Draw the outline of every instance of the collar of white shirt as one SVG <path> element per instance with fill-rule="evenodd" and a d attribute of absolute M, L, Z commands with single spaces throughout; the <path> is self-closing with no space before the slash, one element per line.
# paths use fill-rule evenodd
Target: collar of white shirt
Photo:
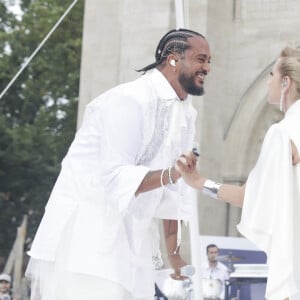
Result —
<path fill-rule="evenodd" d="M 153 85 L 159 98 L 168 100 L 172 100 L 176 99 L 180 100 L 177 95 L 175 91 L 169 82 L 166 78 L 159 70 L 155 68 L 150 74 Z"/>

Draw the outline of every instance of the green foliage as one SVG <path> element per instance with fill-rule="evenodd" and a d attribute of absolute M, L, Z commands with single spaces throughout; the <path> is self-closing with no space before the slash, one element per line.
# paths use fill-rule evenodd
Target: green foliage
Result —
<path fill-rule="evenodd" d="M 17 226 L 21 224 L 24 213 L 29 215 L 28 235 L 32 238 L 40 220 L 53 185 L 60 169 L 60 163 L 72 140 L 76 129 L 76 122 L 80 66 L 83 10 L 83 1 L 79 1 L 59 27 L 9 90 L 0 101 L 0 252 L 0 256 L 7 256 L 16 235 Z M 46 0 L 41 1 L 27 0 L 22 2 L 23 18 L 19 20 L 5 9 L 4 1 L 0 1 L 0 93 L 35 49 L 68 7 L 74 1 Z"/>

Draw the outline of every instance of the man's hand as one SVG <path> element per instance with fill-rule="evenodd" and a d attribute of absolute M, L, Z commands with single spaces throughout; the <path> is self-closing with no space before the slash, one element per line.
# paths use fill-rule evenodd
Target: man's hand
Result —
<path fill-rule="evenodd" d="M 177 280 L 182 280 L 187 279 L 187 277 L 181 275 L 181 268 L 187 265 L 187 263 L 183 260 L 179 254 L 174 254 L 176 255 L 170 255 L 168 258 L 169 262 L 171 266 L 174 269 L 174 273 L 171 273 L 170 276 L 172 279 Z"/>
<path fill-rule="evenodd" d="M 176 162 L 175 167 L 175 168 L 182 176 L 182 173 L 190 173 L 194 171 L 196 167 L 197 159 L 196 155 L 191 151 L 189 152 L 183 153 L 178 159 Z"/>
<path fill-rule="evenodd" d="M 186 183 L 192 187 L 200 190 L 202 189 L 205 178 L 201 176 L 201 174 L 197 171 L 196 167 L 197 159 L 196 155 L 192 152 L 187 152 L 189 153 L 182 154 L 176 162 L 175 167 L 175 169 L 179 172 Z"/>

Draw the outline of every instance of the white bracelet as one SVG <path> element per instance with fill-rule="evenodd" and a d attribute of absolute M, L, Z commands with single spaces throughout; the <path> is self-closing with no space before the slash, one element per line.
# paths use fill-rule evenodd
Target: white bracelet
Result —
<path fill-rule="evenodd" d="M 172 179 L 171 172 L 172 167 L 169 167 L 168 170 L 169 183 L 172 185 L 176 184 L 176 179 L 175 181 Z"/>
<path fill-rule="evenodd" d="M 163 178 L 164 174 L 167 169 L 163 169 L 161 172 L 160 181 L 161 187 L 164 187 Z"/>
<path fill-rule="evenodd" d="M 204 184 L 203 187 L 202 192 L 207 195 L 215 199 L 218 199 L 218 191 L 220 187 L 222 184 L 215 182 L 211 180 L 207 179 Z"/>

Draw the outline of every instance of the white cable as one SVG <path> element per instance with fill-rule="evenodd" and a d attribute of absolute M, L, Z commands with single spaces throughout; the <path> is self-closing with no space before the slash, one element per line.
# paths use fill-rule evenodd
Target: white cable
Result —
<path fill-rule="evenodd" d="M 73 7 L 78 1 L 79 0 L 74 0 L 73 2 L 68 8 L 65 12 L 53 27 L 45 37 L 40 44 L 26 61 L 20 69 L 8 84 L 4 89 L 0 95 L 0 100 L 11 86 L 16 80 L 23 71 L 28 65 L 42 47 L 46 42 L 52 34 L 60 24 Z"/>

